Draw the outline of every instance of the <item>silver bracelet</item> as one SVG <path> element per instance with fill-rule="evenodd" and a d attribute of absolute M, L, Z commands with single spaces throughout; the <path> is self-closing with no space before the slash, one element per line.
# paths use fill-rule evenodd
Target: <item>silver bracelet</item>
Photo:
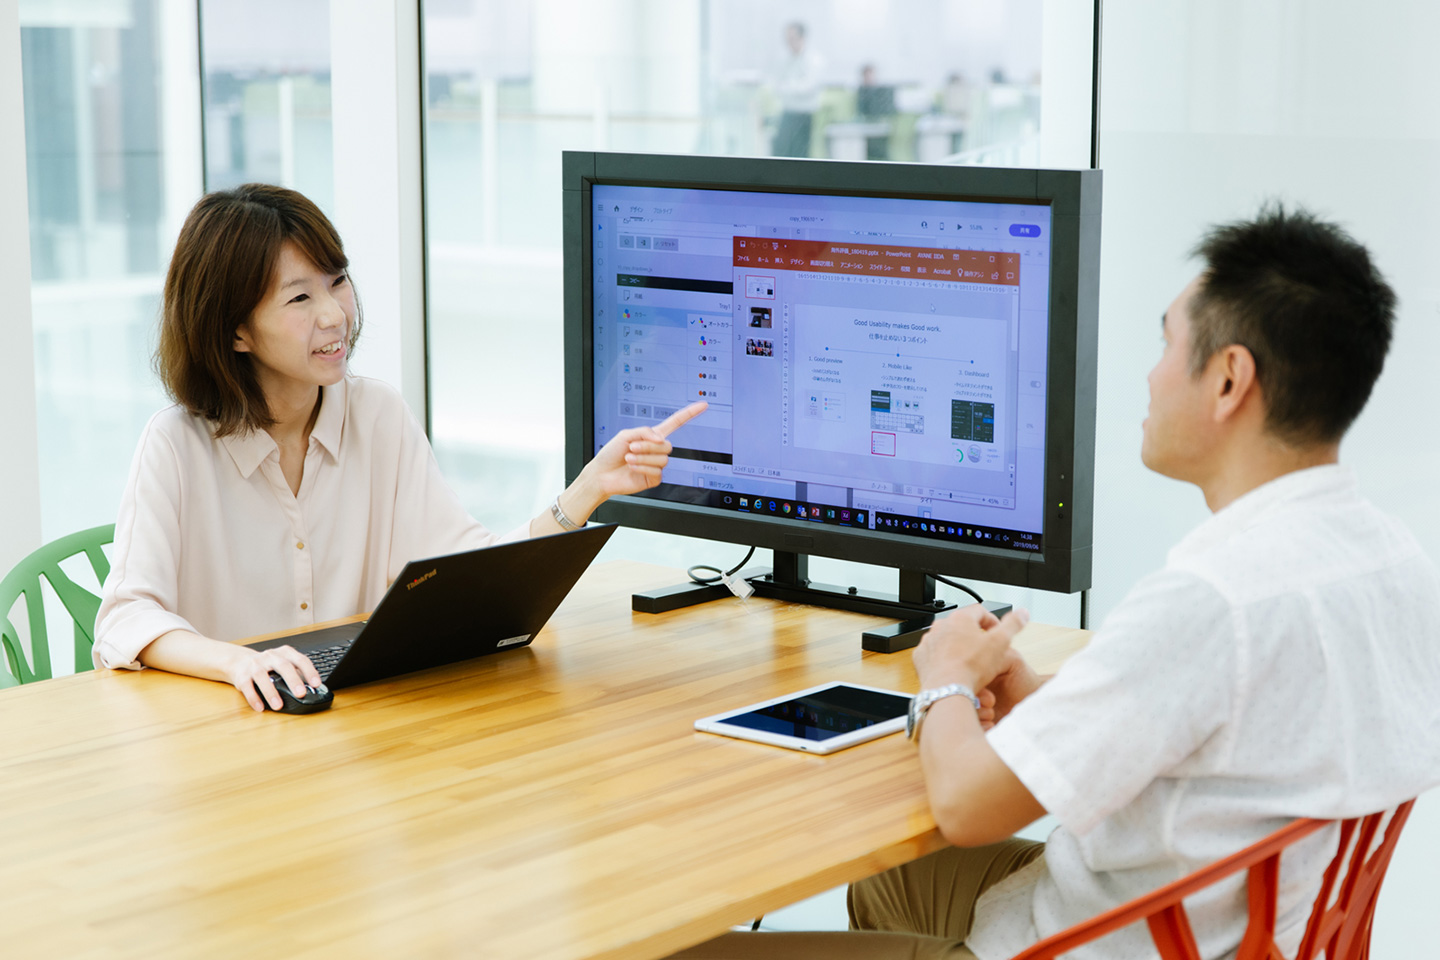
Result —
<path fill-rule="evenodd" d="M 573 531 L 581 529 L 585 524 L 576 524 L 566 515 L 561 506 L 558 496 L 552 501 L 550 509 L 551 514 L 556 523 L 565 531 Z"/>
<path fill-rule="evenodd" d="M 909 706 L 906 729 L 907 738 L 918 740 L 921 725 L 931 706 L 940 700 L 953 696 L 962 696 L 971 702 L 978 712 L 981 708 L 980 701 L 974 692 L 964 684 L 953 683 L 942 687 L 923 690 L 912 699 Z"/>

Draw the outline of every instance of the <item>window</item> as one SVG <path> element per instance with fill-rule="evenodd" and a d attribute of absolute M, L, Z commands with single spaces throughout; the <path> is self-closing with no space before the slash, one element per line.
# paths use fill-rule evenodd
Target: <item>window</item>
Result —
<path fill-rule="evenodd" d="M 888 159 L 933 162 L 1035 164 L 1041 155 L 1041 2 L 939 0 L 857 3 L 850 0 L 601 0 L 580 6 L 553 0 L 430 0 L 422 6 L 424 31 L 429 375 L 432 440 L 442 468 L 473 514 L 497 529 L 506 529 L 537 513 L 563 483 L 559 160 L 564 149 Z"/>
<path fill-rule="evenodd" d="M 32 268 L 32 289 L 42 496 L 42 535 L 48 539 L 88 526 L 113 522 L 134 447 L 145 421 L 165 400 L 149 366 L 164 272 L 178 224 L 200 190 L 193 8 L 157 0 L 79 4 L 33 0 L 20 6 Z"/>
<path fill-rule="evenodd" d="M 207 190 L 225 189 L 247 182 L 273 183 L 299 190 L 328 212 L 333 210 L 333 171 L 330 112 L 330 13 L 328 0 L 200 0 L 204 79 L 205 173 Z M 283 31 L 267 25 L 284 23 Z"/>

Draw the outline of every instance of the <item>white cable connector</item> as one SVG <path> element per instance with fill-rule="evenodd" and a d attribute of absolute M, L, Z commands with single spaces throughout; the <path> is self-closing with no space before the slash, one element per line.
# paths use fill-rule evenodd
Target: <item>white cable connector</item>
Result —
<path fill-rule="evenodd" d="M 733 578 L 727 574 L 721 573 L 720 579 L 723 584 L 734 593 L 737 597 L 743 601 L 754 593 L 754 589 L 744 578 Z"/>

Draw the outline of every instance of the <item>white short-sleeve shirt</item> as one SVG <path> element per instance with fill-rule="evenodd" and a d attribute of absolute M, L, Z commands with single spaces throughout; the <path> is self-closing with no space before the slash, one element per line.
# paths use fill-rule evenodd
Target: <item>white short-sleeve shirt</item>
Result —
<path fill-rule="evenodd" d="M 1349 470 L 1328 465 L 1288 474 L 1241 497 L 1199 526 L 1170 552 L 1166 567 L 1138 583 L 1083 651 L 988 734 L 991 746 L 1060 825 L 1049 838 L 1044 856 L 982 897 L 967 945 L 983 960 L 1001 960 L 1048 936 L 1236 852 L 1298 817 L 1343 818 L 1389 809 L 1440 781 L 1440 576 L 1409 533 L 1360 497 Z M 1280 946 L 1293 956 L 1337 835 L 1332 827 L 1296 845 L 1283 857 L 1277 931 Z M 1243 873 L 1186 900 L 1195 935 L 1205 958 L 1229 956 L 1240 941 L 1247 916 Z M 1124 960 L 1157 956 L 1143 923 L 1066 954 L 1076 960 Z"/>
<path fill-rule="evenodd" d="M 211 422 L 173 406 L 156 413 L 142 435 L 118 513 L 112 564 L 98 616 L 93 656 L 97 667 L 138 668 L 137 656 L 152 640 L 176 628 L 230 641 L 372 610 L 407 561 L 482 547 L 501 539 L 471 518 L 443 478 L 422 429 L 395 390 L 381 381 L 351 377 L 323 390 L 321 408 L 311 434 L 298 496 L 292 493 L 280 469 L 278 446 L 266 431 L 252 431 L 216 440 Z M 502 539 L 524 539 L 529 529 L 523 526 Z"/>

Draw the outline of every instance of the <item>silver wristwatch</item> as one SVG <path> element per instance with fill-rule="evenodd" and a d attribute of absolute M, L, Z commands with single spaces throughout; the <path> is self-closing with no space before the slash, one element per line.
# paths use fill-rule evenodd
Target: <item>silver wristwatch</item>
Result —
<path fill-rule="evenodd" d="M 551 514 L 556 523 L 565 531 L 573 531 L 581 529 L 586 524 L 577 524 L 566 515 L 561 507 L 557 496 L 552 502 L 550 509 Z"/>
<path fill-rule="evenodd" d="M 911 699 L 908 711 L 906 728 L 907 738 L 918 740 L 921 726 L 927 712 L 934 703 L 951 696 L 962 696 L 969 700 L 978 712 L 982 706 L 974 691 L 962 684 L 955 683 L 937 688 L 922 690 Z"/>

